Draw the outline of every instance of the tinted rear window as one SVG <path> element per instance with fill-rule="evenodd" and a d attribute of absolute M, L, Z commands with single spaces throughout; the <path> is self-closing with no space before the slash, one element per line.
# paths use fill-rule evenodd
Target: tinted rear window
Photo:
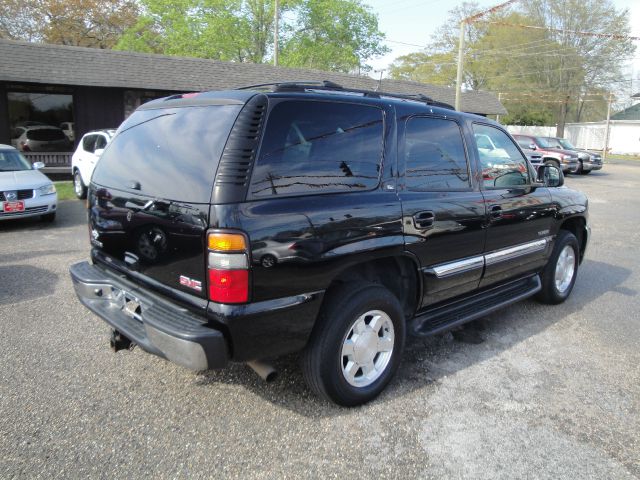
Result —
<path fill-rule="evenodd" d="M 383 145 L 383 112 L 379 108 L 365 105 L 331 102 L 301 101 L 285 101 L 275 106 L 269 116 L 258 161 L 253 171 L 250 192 L 253 197 L 277 195 L 307 194 L 363 190 L 375 188 L 378 183 Z"/>
<path fill-rule="evenodd" d="M 37 129 L 33 130 L 28 130 L 26 135 L 29 140 L 40 141 L 48 141 L 65 140 L 66 138 L 63 131 L 59 129 Z"/>
<path fill-rule="evenodd" d="M 241 107 L 236 104 L 222 106 L 188 107 L 137 111 L 121 126 L 113 140 L 109 143 L 98 164 L 91 180 L 97 184 L 124 190 L 135 191 L 152 197 L 198 203 L 209 203 L 214 177 L 220 157 L 230 131 Z"/>

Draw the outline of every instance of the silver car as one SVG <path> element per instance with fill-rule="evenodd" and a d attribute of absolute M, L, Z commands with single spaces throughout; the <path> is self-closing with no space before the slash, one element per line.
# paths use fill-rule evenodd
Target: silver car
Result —
<path fill-rule="evenodd" d="M 54 221 L 57 207 L 57 195 L 55 185 L 43 174 L 37 170 L 45 165 L 37 161 L 33 166 L 14 147 L 0 144 L 0 221 L 8 219 L 39 216 L 46 221 Z"/>
<path fill-rule="evenodd" d="M 51 126 L 41 125 L 36 126 L 16 127 L 14 130 L 20 135 L 10 141 L 14 147 L 21 151 L 28 152 L 61 152 L 68 151 L 71 146 L 71 143 L 63 131 L 59 128 Z"/>

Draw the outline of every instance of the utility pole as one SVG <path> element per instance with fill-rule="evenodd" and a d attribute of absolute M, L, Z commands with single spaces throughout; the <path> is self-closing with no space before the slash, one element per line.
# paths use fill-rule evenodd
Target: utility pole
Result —
<path fill-rule="evenodd" d="M 611 108 L 613 97 L 613 95 L 610 91 L 608 99 L 608 103 L 605 134 L 603 154 L 602 159 L 603 157 L 603 163 L 606 162 L 607 156 L 607 152 L 609 147 L 610 127 L 610 120 Z"/>
<path fill-rule="evenodd" d="M 460 112 L 461 102 L 461 95 L 463 71 L 465 34 L 465 26 L 474 22 L 484 16 L 493 13 L 519 0 L 509 0 L 486 10 L 461 20 L 460 25 L 459 50 L 458 55 L 455 101 L 455 109 Z"/>
<path fill-rule="evenodd" d="M 278 66 L 279 44 L 279 0 L 274 0 L 275 4 L 274 13 L 274 56 L 273 60 L 274 62 L 274 66 Z"/>

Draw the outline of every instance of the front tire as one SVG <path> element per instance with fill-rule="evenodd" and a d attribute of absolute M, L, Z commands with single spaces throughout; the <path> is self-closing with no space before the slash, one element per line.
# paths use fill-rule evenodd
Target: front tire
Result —
<path fill-rule="evenodd" d="M 78 199 L 85 199 L 87 195 L 87 189 L 83 182 L 80 172 L 76 170 L 73 177 L 74 189 L 75 194 Z"/>
<path fill-rule="evenodd" d="M 541 302 L 549 304 L 558 304 L 564 302 L 569 296 L 574 286 L 577 275 L 580 251 L 578 242 L 576 238 L 572 233 L 561 229 L 556 238 L 554 249 L 550 258 L 542 273 L 542 290 L 538 293 L 538 298 Z"/>
<path fill-rule="evenodd" d="M 356 406 L 372 400 L 381 393 L 392 378 L 399 366 L 406 336 L 406 324 L 400 303 L 390 291 L 378 284 L 361 282 L 338 285 L 326 298 L 310 340 L 302 355 L 302 369 L 307 384 L 316 394 L 341 406 Z"/>
<path fill-rule="evenodd" d="M 41 220 L 44 222 L 50 223 L 54 221 L 56 217 L 56 212 L 52 212 L 54 213 L 45 214 L 41 216 Z"/>

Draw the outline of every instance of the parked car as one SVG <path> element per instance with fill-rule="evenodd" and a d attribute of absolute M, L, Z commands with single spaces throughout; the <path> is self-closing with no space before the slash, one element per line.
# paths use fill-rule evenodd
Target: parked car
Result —
<path fill-rule="evenodd" d="M 18 126 L 13 129 L 13 134 L 16 135 L 11 141 L 12 145 L 19 150 L 25 152 L 62 152 L 66 151 L 70 148 L 71 144 L 62 130 L 56 127 L 44 125 L 35 125 L 31 126 Z"/>
<path fill-rule="evenodd" d="M 115 129 L 104 129 L 88 132 L 83 136 L 72 156 L 72 162 L 71 171 L 74 183 L 74 192 L 79 199 L 86 199 L 87 187 L 89 184 L 96 164 L 107 145 L 113 137 L 116 131 Z"/>
<path fill-rule="evenodd" d="M 549 137 L 549 142 L 556 142 L 559 147 L 567 150 L 576 152 L 578 154 L 580 163 L 576 172 L 585 175 L 590 173 L 594 170 L 598 170 L 602 169 L 602 156 L 598 153 L 586 150 L 578 149 L 567 139 L 555 137 Z"/>
<path fill-rule="evenodd" d="M 562 169 L 566 173 L 575 173 L 579 166 L 578 153 L 557 147 L 556 142 L 551 142 L 545 137 L 535 136 L 520 134 L 514 134 L 513 136 L 521 147 L 538 151 L 543 156 L 543 163 L 555 166 Z"/>
<path fill-rule="evenodd" d="M 74 122 L 61 122 L 60 127 L 71 143 L 75 142 L 75 137 Z"/>
<path fill-rule="evenodd" d="M 37 161 L 33 166 L 12 146 L 0 144 L 0 220 L 28 217 L 39 216 L 46 221 L 54 221 L 57 207 L 57 195 L 55 186 L 45 175 L 37 170 L 45 165 Z"/>
<path fill-rule="evenodd" d="M 343 88 L 330 82 L 260 86 L 242 90 L 177 95 L 143 104 L 121 125 L 96 166 L 87 194 L 92 261 L 74 264 L 69 270 L 79 300 L 112 328 L 111 345 L 115 351 L 135 346 L 193 370 L 222 368 L 231 361 L 245 362 L 267 379 L 273 371 L 265 360 L 300 350 L 303 375 L 312 391 L 340 405 L 357 405 L 373 399 L 385 388 L 399 367 L 406 335 L 425 336 L 438 334 L 535 294 L 544 303 L 559 304 L 569 297 L 590 236 L 586 195 L 563 186 L 564 178 L 559 167 L 542 165 L 537 173 L 504 127 L 489 119 L 459 112 L 430 99 Z M 492 151 L 477 140 L 490 140 Z M 263 260 L 267 248 L 275 258 Z"/>

